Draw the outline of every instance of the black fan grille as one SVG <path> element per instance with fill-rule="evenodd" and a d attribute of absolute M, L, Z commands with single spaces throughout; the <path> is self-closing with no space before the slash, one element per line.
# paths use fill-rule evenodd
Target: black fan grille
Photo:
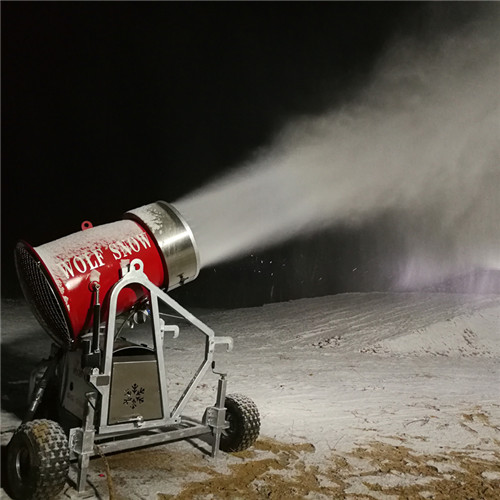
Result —
<path fill-rule="evenodd" d="M 72 340 L 66 317 L 51 283 L 47 277 L 40 262 L 24 244 L 21 243 L 16 246 L 16 265 L 19 279 L 24 295 L 32 310 L 35 316 L 41 325 L 57 344 L 69 348 L 72 343 Z"/>

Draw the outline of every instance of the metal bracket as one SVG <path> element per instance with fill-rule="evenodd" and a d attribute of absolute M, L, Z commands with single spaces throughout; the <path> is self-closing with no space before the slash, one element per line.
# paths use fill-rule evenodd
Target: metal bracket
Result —
<path fill-rule="evenodd" d="M 214 406 L 207 408 L 204 415 L 204 419 L 211 428 L 214 439 L 212 446 L 212 457 L 216 457 L 219 451 L 221 438 L 223 431 L 229 427 L 229 424 L 225 421 L 226 413 L 225 402 L 227 382 L 225 374 L 220 374 L 218 385 L 216 401 Z"/>
<path fill-rule="evenodd" d="M 161 318 L 159 319 L 160 323 L 160 330 L 162 333 L 169 332 L 173 333 L 173 339 L 175 339 L 179 337 L 180 330 L 178 325 L 174 325 L 174 324 L 170 325 L 166 325 L 163 319 Z"/>
<path fill-rule="evenodd" d="M 81 428 L 71 428 L 69 435 L 69 447 L 70 451 L 73 455 L 92 454 L 93 452 L 95 434 L 95 430 L 84 430 Z"/>
<path fill-rule="evenodd" d="M 204 425 L 207 425 L 213 428 L 217 428 L 224 429 L 228 428 L 228 425 L 225 420 L 226 408 L 208 407 L 205 411 L 203 421 Z"/>
<path fill-rule="evenodd" d="M 226 345 L 227 352 L 231 352 L 233 350 L 234 342 L 233 344 L 233 339 L 230 337 L 214 336 L 211 341 L 214 345 L 223 344 L 221 345 Z"/>
<path fill-rule="evenodd" d="M 125 422 L 129 423 L 133 423 L 135 427 L 140 428 L 144 425 L 144 418 L 142 415 L 138 415 L 138 416 L 130 418 L 124 419 L 126 420 L 119 421 L 116 423 L 125 423 Z"/>

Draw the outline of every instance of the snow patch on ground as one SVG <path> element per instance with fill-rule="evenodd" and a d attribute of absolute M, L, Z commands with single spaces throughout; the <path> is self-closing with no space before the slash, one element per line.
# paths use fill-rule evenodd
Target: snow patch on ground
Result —
<path fill-rule="evenodd" d="M 443 356 L 476 356 L 494 358 L 500 358 L 500 306 L 493 307 L 481 310 L 471 314 L 459 316 L 435 323 L 395 338 L 387 339 L 365 349 L 364 352 L 384 353 L 390 355 L 420 355 Z"/>

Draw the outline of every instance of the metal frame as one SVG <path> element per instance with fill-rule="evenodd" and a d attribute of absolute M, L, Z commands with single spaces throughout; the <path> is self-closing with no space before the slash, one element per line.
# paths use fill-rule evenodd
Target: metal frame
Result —
<path fill-rule="evenodd" d="M 182 413 L 198 384 L 210 368 L 214 369 L 214 356 L 215 346 L 219 344 L 226 345 L 228 351 L 232 350 L 233 342 L 232 337 L 217 337 L 211 329 L 152 283 L 143 271 L 143 262 L 136 258 L 111 290 L 107 323 L 104 340 L 104 354 L 101 368 L 89 369 L 88 380 L 95 388 L 97 392 L 87 392 L 82 427 L 70 429 L 69 444 L 72 459 L 78 458 L 78 471 L 77 488 L 79 493 L 84 492 L 90 457 L 97 454 L 95 443 L 99 443 L 99 448 L 102 453 L 107 453 L 198 436 L 212 432 L 214 436 L 212 447 L 212 457 L 217 455 L 223 430 L 228 427 L 225 418 L 226 375 L 215 372 L 219 377 L 216 401 L 214 406 L 207 408 L 202 422 L 184 417 Z M 148 290 L 152 314 L 154 349 L 157 360 L 163 418 L 145 421 L 139 418 L 132 422 L 113 424 L 108 424 L 113 355 L 113 349 L 115 338 L 117 302 L 119 293 L 126 287 L 133 284 L 139 284 Z M 175 337 L 179 332 L 178 325 L 166 325 L 160 315 L 158 300 L 166 304 L 205 335 L 205 346 L 204 359 L 173 408 L 169 412 L 166 377 L 163 350 L 164 332 L 173 332 Z M 97 428 L 93 425 L 96 412 L 98 417 Z"/>

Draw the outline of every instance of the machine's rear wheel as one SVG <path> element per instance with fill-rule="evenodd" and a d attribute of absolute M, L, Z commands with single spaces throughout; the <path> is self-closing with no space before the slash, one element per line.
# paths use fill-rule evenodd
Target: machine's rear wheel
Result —
<path fill-rule="evenodd" d="M 220 444 L 220 450 L 227 452 L 233 452 L 242 451 L 252 446 L 259 436 L 260 426 L 260 417 L 256 404 L 249 398 L 240 394 L 233 394 L 227 396 L 225 400 L 226 413 L 226 417 L 229 427 L 223 431 Z"/>
<path fill-rule="evenodd" d="M 68 441 L 65 434 L 60 425 L 53 421 L 44 419 L 40 419 L 22 424 L 15 432 L 8 446 L 7 457 L 7 468 L 10 494 L 16 499 L 23 500 L 45 500 L 53 498 L 63 489 L 69 470 L 69 452 Z"/>

